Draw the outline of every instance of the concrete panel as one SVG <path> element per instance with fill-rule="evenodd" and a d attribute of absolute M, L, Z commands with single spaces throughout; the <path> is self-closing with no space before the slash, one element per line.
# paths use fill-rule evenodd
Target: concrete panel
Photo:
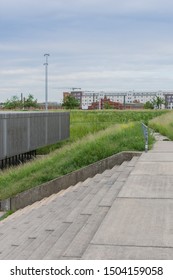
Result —
<path fill-rule="evenodd" d="M 146 175 L 144 174 L 151 175 L 173 175 L 173 162 L 157 162 L 157 164 L 154 162 L 142 162 L 138 161 L 138 163 L 133 170 L 132 169 L 131 175 Z"/>
<path fill-rule="evenodd" d="M 85 253 L 83 254 L 82 259 L 85 260 L 93 260 L 91 259 L 98 260 L 172 260 L 173 258 L 173 248 L 167 248 L 147 247 L 139 247 L 133 246 L 135 247 L 127 246 L 121 246 L 101 245 L 97 245 L 91 244 L 87 249 Z"/>
<path fill-rule="evenodd" d="M 159 162 L 173 162 L 173 157 L 172 153 L 168 152 L 164 152 L 164 153 L 159 152 L 157 153 L 143 153 L 141 157 L 140 158 L 139 162 L 143 161 L 148 162 L 156 162 L 157 160 L 157 164 Z"/>
<path fill-rule="evenodd" d="M 118 198 L 113 204 L 110 210 L 91 242 L 91 244 L 113 245 L 120 246 L 134 246 L 161 247 L 173 247 L 173 200 L 167 199 L 122 199 Z M 102 234 L 105 232 L 107 234 Z"/>
<path fill-rule="evenodd" d="M 173 142 L 171 141 L 165 141 L 167 142 L 163 141 L 157 141 L 154 145 L 153 149 L 150 151 L 149 150 L 149 154 L 151 151 L 152 153 L 159 152 L 173 152 Z"/>
<path fill-rule="evenodd" d="M 126 182 L 119 193 L 118 197 L 141 198 L 173 198 L 173 176 L 161 176 L 163 175 L 158 176 L 138 175 L 130 175 Z"/>

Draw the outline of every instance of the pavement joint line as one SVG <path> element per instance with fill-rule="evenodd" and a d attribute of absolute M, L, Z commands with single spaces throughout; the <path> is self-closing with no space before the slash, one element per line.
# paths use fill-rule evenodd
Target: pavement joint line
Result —
<path fill-rule="evenodd" d="M 89 213 L 81 213 L 78 215 L 85 216 L 89 216 L 89 217 L 93 215 L 91 213 L 87 214 Z M 71 223 L 73 223 L 72 221 Z"/>
<path fill-rule="evenodd" d="M 139 163 L 147 163 L 145 164 L 150 163 L 156 163 L 156 161 L 148 161 L 140 160 Z M 157 163 L 165 163 L 165 162 L 167 163 L 170 162 L 168 163 L 173 162 L 173 160 L 169 160 L 163 161 L 159 160 L 161 161 L 157 161 Z"/>
<path fill-rule="evenodd" d="M 152 246 L 136 245 L 131 245 L 127 244 L 129 245 L 125 244 L 127 245 L 123 244 L 119 245 L 115 244 L 105 244 L 105 243 L 103 244 L 99 243 L 101 244 L 97 243 L 99 244 L 93 243 L 92 242 L 88 245 L 103 246 L 108 246 L 113 247 L 111 246 L 116 247 L 127 247 L 134 248 L 132 247 L 137 248 L 154 248 L 169 249 L 173 249 L 173 246 Z"/>
<path fill-rule="evenodd" d="M 148 197 L 136 197 L 132 196 L 134 197 L 116 197 L 116 199 L 133 199 L 131 200 L 135 199 L 139 199 L 140 201 L 140 199 L 153 200 L 173 200 L 173 198 L 169 198 L 155 197 L 150 197 L 152 198 Z"/>

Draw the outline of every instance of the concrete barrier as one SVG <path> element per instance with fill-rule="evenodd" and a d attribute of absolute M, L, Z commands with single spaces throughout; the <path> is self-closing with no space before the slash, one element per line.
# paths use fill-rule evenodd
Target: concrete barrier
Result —
<path fill-rule="evenodd" d="M 3 211 L 11 210 L 15 211 L 51 195 L 60 191 L 60 190 L 68 188 L 68 187 L 76 184 L 81 181 L 85 181 L 87 178 L 95 176 L 97 173 L 101 173 L 107 169 L 112 169 L 115 165 L 119 165 L 125 161 L 129 161 L 135 156 L 140 156 L 142 152 L 121 152 L 92 164 L 88 166 L 75 171 L 61 177 L 55 179 L 43 184 L 23 192 L 16 195 L 15 196 L 2 201 L 0 201 L 0 210 Z"/>

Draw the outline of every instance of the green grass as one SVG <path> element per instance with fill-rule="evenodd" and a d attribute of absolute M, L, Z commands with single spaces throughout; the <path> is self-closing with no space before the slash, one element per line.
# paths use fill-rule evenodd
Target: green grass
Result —
<path fill-rule="evenodd" d="M 8 210 L 10 211 L 7 211 L 4 215 L 0 217 L 0 221 L 4 220 L 6 218 L 15 212 L 11 211 L 13 210 Z"/>
<path fill-rule="evenodd" d="M 141 121 L 147 125 L 149 120 L 158 116 L 165 114 L 166 110 L 144 110 L 136 111 L 128 110 L 130 111 L 110 110 L 83 111 L 81 110 L 72 110 L 70 113 L 70 140 L 63 141 L 59 143 L 42 148 L 38 150 L 38 154 L 47 154 L 66 145 L 84 137 L 89 134 L 94 134 L 111 126 L 118 123 L 121 124 L 136 121 Z"/>
<path fill-rule="evenodd" d="M 42 152 L 49 153 L 44 158 L 35 160 L 26 164 L 1 172 L 0 181 L 0 200 L 10 197 L 25 190 L 26 190 L 73 171 L 92 163 L 122 151 L 135 150 L 140 151 L 144 151 L 144 139 L 140 121 L 141 121 L 147 124 L 150 119 L 161 114 L 165 113 L 165 111 L 157 110 L 159 111 L 110 111 L 71 111 L 70 128 L 71 135 L 69 140 L 42 149 Z M 150 135 L 149 140 L 150 147 L 154 140 Z"/>
<path fill-rule="evenodd" d="M 82 139 L 68 145 L 46 156 L 44 159 L 36 160 L 19 167 L 11 169 L 2 173 L 0 179 L 0 199 L 4 199 L 8 197 L 16 194 L 25 190 L 41 184 L 58 177 L 61 176 L 104 158 L 121 151 L 133 150 L 137 150 L 139 151 L 144 150 L 144 141 L 142 133 L 141 124 L 139 123 L 128 123 L 130 124 L 114 125 L 93 135 L 89 135 Z M 150 136 L 150 145 L 153 140 Z"/>
<path fill-rule="evenodd" d="M 173 140 L 173 112 L 167 112 L 169 113 L 162 115 L 164 116 L 159 116 L 149 121 L 149 126 L 156 131 L 163 135 L 168 137 L 171 140 Z"/>

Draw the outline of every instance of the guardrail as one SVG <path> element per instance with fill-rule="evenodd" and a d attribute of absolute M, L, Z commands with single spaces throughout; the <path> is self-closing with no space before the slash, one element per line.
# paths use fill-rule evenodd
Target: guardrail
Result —
<path fill-rule="evenodd" d="M 148 150 L 148 127 L 143 123 L 142 122 L 142 127 L 145 141 L 145 152 L 149 151 Z"/>

